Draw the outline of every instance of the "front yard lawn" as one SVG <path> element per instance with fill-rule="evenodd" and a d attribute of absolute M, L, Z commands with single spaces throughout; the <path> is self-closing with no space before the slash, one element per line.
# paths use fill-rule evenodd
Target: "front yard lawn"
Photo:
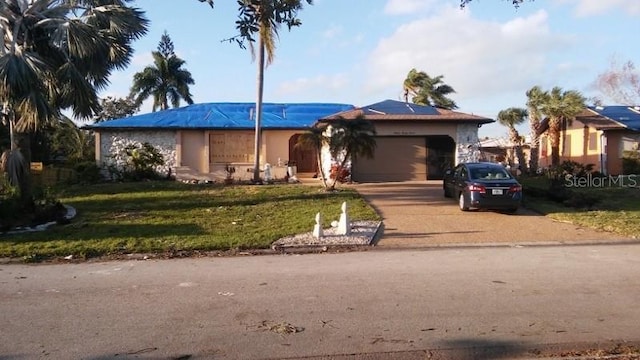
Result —
<path fill-rule="evenodd" d="M 591 209 L 577 209 L 565 206 L 559 203 L 537 197 L 525 196 L 525 206 L 540 212 L 553 219 L 572 223 L 583 226 L 637 238 L 640 234 L 640 188 L 628 187 L 593 187 L 589 188 L 572 188 L 571 191 L 575 192 L 578 199 L 592 198 L 595 202 Z M 527 187 L 528 183 L 524 181 L 522 185 Z"/>
<path fill-rule="evenodd" d="M 59 198 L 62 203 L 73 207 L 77 210 L 77 217 L 68 225 L 57 225 L 44 232 L 4 235 L 0 235 L 0 257 L 22 257 L 29 261 L 61 256 L 90 257 L 136 253 L 170 253 L 178 251 L 201 251 L 269 248 L 272 242 L 282 237 L 311 231 L 315 222 L 315 213 L 322 212 L 326 228 L 340 216 L 342 202 L 346 201 L 349 206 L 349 213 L 352 220 L 378 220 L 379 216 L 361 197 L 354 189 L 344 189 L 331 193 L 325 193 L 315 186 L 284 184 L 280 185 L 242 186 L 198 185 L 175 182 L 143 182 L 139 183 L 118 183 L 68 187 L 60 192 Z"/>

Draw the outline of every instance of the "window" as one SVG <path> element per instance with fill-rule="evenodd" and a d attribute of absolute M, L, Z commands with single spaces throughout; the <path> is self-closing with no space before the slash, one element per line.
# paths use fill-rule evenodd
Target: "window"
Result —
<path fill-rule="evenodd" d="M 597 133 L 590 133 L 589 136 L 588 150 L 591 151 L 596 151 L 597 149 Z"/>
<path fill-rule="evenodd" d="M 236 131 L 230 131 L 228 132 L 212 132 L 210 135 L 210 162 L 215 163 L 249 163 L 253 162 L 254 156 L 254 135 L 252 132 Z"/>
<path fill-rule="evenodd" d="M 571 156 L 571 135 L 566 135 L 563 137 L 562 148 L 562 155 L 567 156 Z"/>

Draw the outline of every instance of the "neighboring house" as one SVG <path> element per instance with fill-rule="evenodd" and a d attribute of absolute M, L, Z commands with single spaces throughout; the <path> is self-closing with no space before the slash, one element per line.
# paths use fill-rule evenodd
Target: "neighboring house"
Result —
<path fill-rule="evenodd" d="M 480 140 L 481 161 L 498 162 L 504 161 L 509 165 L 515 168 L 518 166 L 518 159 L 515 151 L 516 145 L 507 138 L 487 138 Z M 528 136 L 524 143 L 520 145 L 521 147 L 526 161 L 529 161 L 530 157 L 530 140 Z"/>
<path fill-rule="evenodd" d="M 561 137 L 560 150 L 560 162 L 569 160 L 584 164 L 594 164 L 594 170 L 607 174 L 614 175 L 623 174 L 622 161 L 624 151 L 638 151 L 640 143 L 640 107 L 616 106 L 599 106 L 586 108 L 566 129 Z M 544 134 L 541 138 L 540 149 L 540 167 L 548 167 L 551 163 L 551 149 L 548 137 Z"/>
<path fill-rule="evenodd" d="M 128 144 L 148 142 L 159 150 L 165 160 L 163 171 L 180 179 L 215 180 L 225 179 L 227 163 L 235 167 L 234 180 L 251 180 L 254 161 L 255 125 L 255 103 L 204 103 L 98 123 L 87 127 L 95 131 L 96 141 L 96 159 L 100 165 L 107 166 L 115 163 L 114 155 Z M 296 164 L 298 172 L 316 173 L 318 168 L 314 151 L 302 150 L 295 146 L 299 135 L 303 133 L 319 119 L 334 113 L 354 109 L 353 105 L 343 104 L 321 103 L 282 104 L 264 103 L 263 108 L 260 160 L 261 167 L 270 162 L 272 166 L 272 176 L 282 178 L 286 175 L 287 164 Z"/>
<path fill-rule="evenodd" d="M 482 117 L 430 106 L 425 106 L 393 100 L 387 100 L 325 117 L 319 121 L 330 123 L 339 116 L 346 119 L 353 119 L 362 115 L 366 119 L 374 123 L 377 134 L 375 156 L 371 159 L 361 157 L 354 159 L 351 165 L 352 180 L 358 182 L 394 181 L 442 179 L 445 170 L 461 162 L 477 161 L 479 157 L 478 129 L 481 125 L 493 122 L 494 120 Z M 324 156 L 325 162 L 322 167 L 329 170 L 331 160 L 328 156 Z"/>

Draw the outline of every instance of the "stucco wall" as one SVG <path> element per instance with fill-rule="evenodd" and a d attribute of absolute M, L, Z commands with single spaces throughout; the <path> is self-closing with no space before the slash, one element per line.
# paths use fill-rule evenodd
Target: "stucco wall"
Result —
<path fill-rule="evenodd" d="M 100 166 L 105 167 L 111 165 L 121 168 L 124 164 L 124 158 L 120 155 L 125 147 L 132 144 L 141 144 L 147 142 L 156 148 L 163 157 L 165 164 L 156 169 L 161 175 L 175 174 L 176 162 L 176 135 L 175 131 L 101 131 L 99 138 L 100 140 L 99 162 Z"/>
<path fill-rule="evenodd" d="M 263 131 L 263 152 L 261 157 L 265 160 L 264 163 L 268 163 L 274 166 L 278 166 L 278 160 L 280 160 L 280 165 L 284 166 L 289 159 L 289 144 L 290 138 L 296 134 L 305 133 L 301 130 L 296 131 L 292 130 L 270 130 L 268 131 Z"/>
<path fill-rule="evenodd" d="M 181 131 L 180 134 L 180 162 L 179 166 L 187 167 L 198 172 L 206 172 L 206 164 L 209 160 L 209 154 L 205 154 L 204 148 L 205 144 L 205 135 L 203 131 Z"/>

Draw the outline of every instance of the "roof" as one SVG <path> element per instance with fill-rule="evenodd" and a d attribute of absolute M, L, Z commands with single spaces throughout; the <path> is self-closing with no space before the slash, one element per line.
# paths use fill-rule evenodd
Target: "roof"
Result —
<path fill-rule="evenodd" d="M 336 120 L 340 117 L 346 119 L 352 119 L 361 116 L 370 121 L 428 121 L 439 122 L 443 121 L 450 122 L 470 122 L 483 124 L 493 122 L 495 120 L 475 115 L 463 113 L 432 106 L 419 105 L 406 102 L 391 100 L 386 100 L 377 103 L 346 111 L 328 116 L 322 119 L 324 121 Z"/>
<path fill-rule="evenodd" d="M 98 131 L 104 129 L 253 129 L 255 125 L 255 103 L 203 103 L 123 118 L 103 122 L 87 126 Z M 353 109 L 353 105 L 333 103 L 264 103 L 261 127 L 265 129 L 302 129 L 310 127 L 318 120 L 328 115 Z"/>
<path fill-rule="evenodd" d="M 603 117 L 618 125 L 617 127 L 624 127 L 636 131 L 640 131 L 640 106 L 592 106 L 588 109 L 593 113 L 594 113 Z"/>

